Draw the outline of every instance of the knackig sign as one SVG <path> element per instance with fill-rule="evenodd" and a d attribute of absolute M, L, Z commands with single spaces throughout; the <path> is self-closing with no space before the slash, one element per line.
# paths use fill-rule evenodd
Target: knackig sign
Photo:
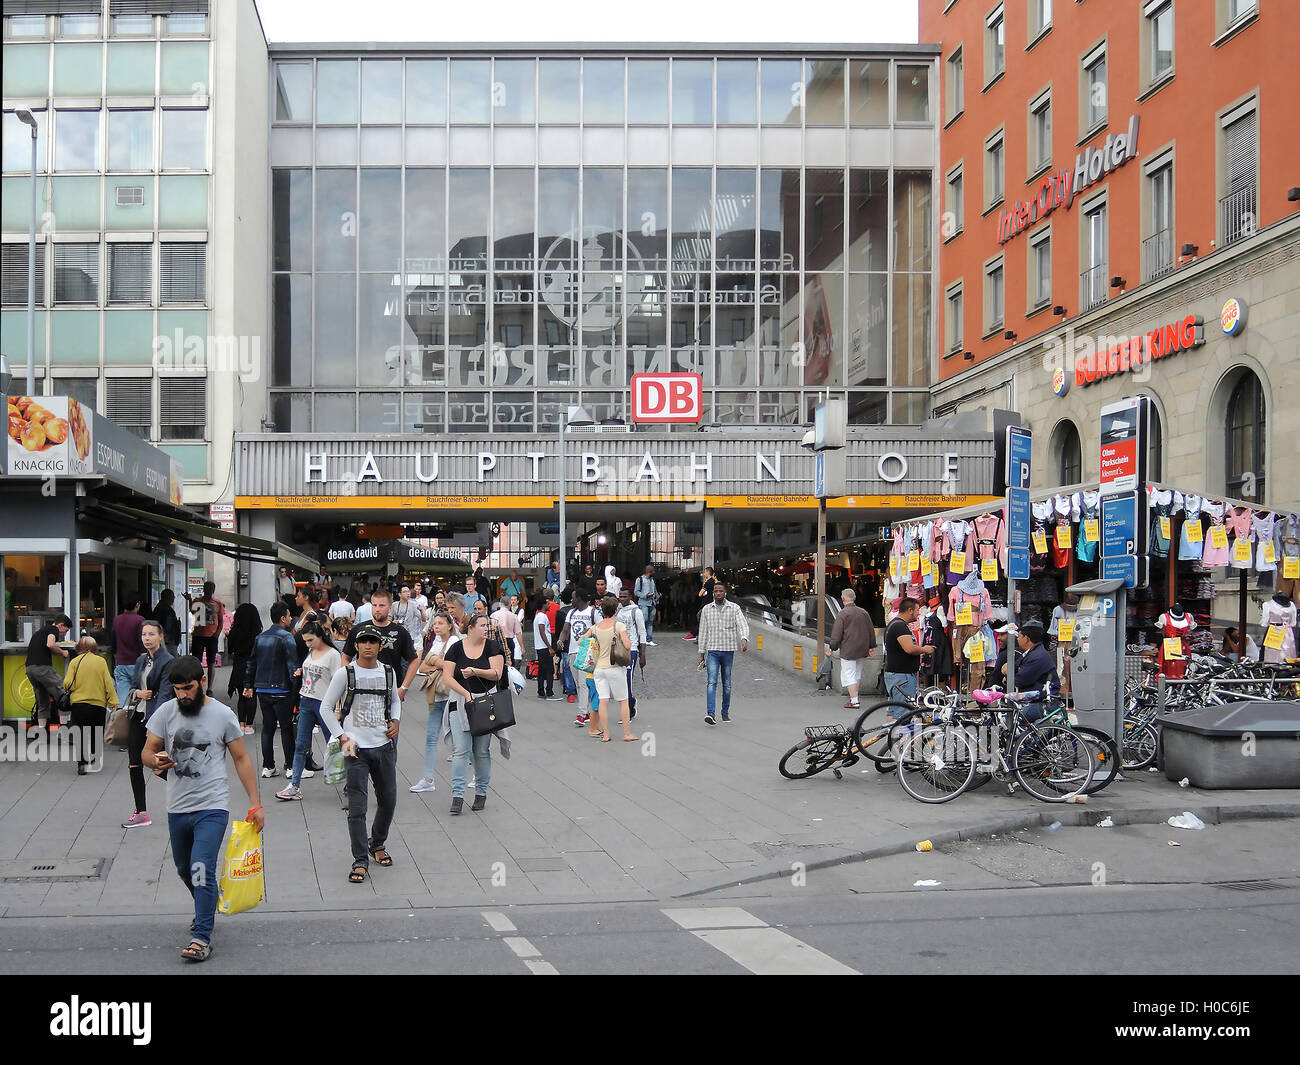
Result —
<path fill-rule="evenodd" d="M 1015 203 L 1010 209 L 1000 212 L 998 220 L 998 243 L 1005 243 L 1059 207 L 1069 208 L 1074 198 L 1103 177 L 1137 156 L 1139 118 L 1135 115 L 1130 118 L 1127 132 L 1119 135 L 1109 134 L 1101 147 L 1086 149 L 1077 156 L 1073 171 L 1061 168 L 1046 176 L 1032 199 Z"/>

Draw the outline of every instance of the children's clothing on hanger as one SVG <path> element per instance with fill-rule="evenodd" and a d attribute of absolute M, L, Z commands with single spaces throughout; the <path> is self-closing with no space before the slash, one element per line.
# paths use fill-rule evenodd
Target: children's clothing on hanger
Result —
<path fill-rule="evenodd" d="M 1228 529 L 1225 520 L 1226 507 L 1224 503 L 1211 500 L 1204 500 L 1201 508 L 1210 521 L 1204 532 L 1204 542 L 1201 561 L 1204 568 L 1211 568 L 1228 565 L 1231 558 L 1231 550 L 1227 540 Z M 1221 546 L 1215 546 L 1215 527 L 1222 529 L 1223 541 Z"/>

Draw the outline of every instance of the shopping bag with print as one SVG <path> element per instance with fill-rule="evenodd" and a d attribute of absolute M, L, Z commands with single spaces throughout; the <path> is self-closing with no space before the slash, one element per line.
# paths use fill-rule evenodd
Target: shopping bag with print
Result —
<path fill-rule="evenodd" d="M 219 912 L 230 915 L 255 908 L 265 900 L 265 886 L 263 870 L 263 852 L 261 832 L 253 822 L 235 821 L 232 826 L 219 884 Z"/>
<path fill-rule="evenodd" d="M 340 740 L 332 739 L 328 742 L 324 773 L 325 784 L 334 785 L 342 783 L 346 780 L 347 772 L 345 761 L 345 756 L 342 750 Z"/>
<path fill-rule="evenodd" d="M 571 670 L 586 673 L 594 673 L 596 657 L 593 637 L 586 635 L 580 639 L 571 664 Z"/>

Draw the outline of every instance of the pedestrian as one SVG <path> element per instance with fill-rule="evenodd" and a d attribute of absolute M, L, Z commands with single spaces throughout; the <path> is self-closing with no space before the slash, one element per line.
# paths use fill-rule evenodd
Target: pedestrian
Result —
<path fill-rule="evenodd" d="M 339 585 L 335 590 L 335 600 L 330 606 L 328 612 L 331 618 L 346 617 L 352 619 L 355 615 L 355 609 L 347 599 L 345 590 Z"/>
<path fill-rule="evenodd" d="M 353 626 L 353 622 L 351 618 L 339 616 L 330 620 L 326 629 L 326 636 L 331 645 L 341 652 L 345 648 L 347 639 Z"/>
<path fill-rule="evenodd" d="M 589 734 L 600 737 L 603 742 L 609 742 L 612 738 L 609 734 L 608 703 L 611 698 L 618 700 L 625 741 L 634 741 L 640 738 L 630 732 L 630 709 L 628 697 L 627 667 L 613 662 L 613 650 L 616 642 L 630 652 L 631 640 L 625 624 L 617 619 L 618 601 L 612 596 L 606 596 L 600 603 L 602 619 L 590 629 L 595 645 L 596 665 L 594 678 L 598 700 L 594 731 L 589 726 Z"/>
<path fill-rule="evenodd" d="M 448 648 L 444 656 L 443 678 L 452 695 L 450 720 L 453 749 L 452 794 L 450 814 L 459 815 L 463 808 L 463 797 L 466 784 L 466 764 L 472 748 L 475 796 L 471 809 L 478 812 L 485 808 L 491 769 L 490 733 L 475 737 L 470 735 L 465 703 L 498 687 L 505 674 L 506 662 L 504 649 L 489 636 L 488 618 L 475 616 L 460 641 Z"/>
<path fill-rule="evenodd" d="M 509 665 L 522 659 L 520 639 L 522 635 L 522 624 L 516 612 L 509 606 L 503 603 L 496 603 L 490 617 L 496 631 L 489 630 L 489 638 L 501 642 Z"/>
<path fill-rule="evenodd" d="M 915 598 L 903 597 L 899 604 L 897 615 L 888 625 L 885 635 L 885 656 L 883 665 L 886 691 L 890 700 L 907 701 L 915 694 L 917 687 L 917 674 L 921 656 L 935 653 L 933 646 L 918 645 L 911 628 L 919 614 L 919 603 Z M 891 721 L 898 715 L 892 709 L 886 720 Z"/>
<path fill-rule="evenodd" d="M 1061 691 L 1061 681 L 1052 655 L 1043 644 L 1046 637 L 1044 628 L 1039 622 L 1030 620 L 1020 625 L 1016 641 L 1019 652 L 1015 666 L 1015 691 L 1020 692 L 1040 692 L 1046 683 L 1053 696 Z"/>
<path fill-rule="evenodd" d="M 617 598 L 622 585 L 622 581 L 617 575 L 615 566 L 611 565 L 606 566 L 604 571 L 605 589 L 605 594 L 612 595 Z"/>
<path fill-rule="evenodd" d="M 557 560 L 551 563 L 546 572 L 545 577 L 545 582 L 549 590 L 553 589 L 558 597 L 561 587 L 560 562 Z"/>
<path fill-rule="evenodd" d="M 717 583 L 714 577 L 712 568 L 707 566 L 702 569 L 701 578 L 701 586 L 696 595 L 698 603 L 696 610 L 697 616 L 693 625 L 687 620 L 688 631 L 682 638 L 689 641 L 695 641 L 699 622 L 698 615 L 702 613 L 703 609 L 713 602 L 714 592 Z"/>
<path fill-rule="evenodd" d="M 373 607 L 371 601 L 372 592 L 363 592 L 361 604 L 356 607 L 355 613 L 353 619 L 353 624 L 358 625 L 371 622 L 373 619 Z"/>
<path fill-rule="evenodd" d="M 153 823 L 146 809 L 143 753 L 147 740 L 147 723 L 158 707 L 174 698 L 170 674 L 174 658 L 164 648 L 161 626 L 151 620 L 143 625 L 140 636 L 145 649 L 134 668 L 130 692 L 134 707 L 129 719 L 128 748 L 128 772 L 135 806 L 134 814 L 121 824 L 123 828 L 147 827 Z"/>
<path fill-rule="evenodd" d="M 417 579 L 412 585 L 412 600 L 421 610 L 426 618 L 428 617 L 430 608 L 430 602 L 424 591 L 423 581 Z"/>
<path fill-rule="evenodd" d="M 398 600 L 392 607 L 392 620 L 405 628 L 409 634 L 416 656 L 419 656 L 422 645 L 422 638 L 427 618 L 425 612 L 412 597 L 412 591 L 409 585 L 404 584 L 400 587 Z"/>
<path fill-rule="evenodd" d="M 180 953 L 189 962 L 202 962 L 211 956 L 215 916 L 219 898 L 220 850 L 229 819 L 230 795 L 224 756 L 229 753 L 251 806 L 244 818 L 262 831 L 266 819 L 259 799 L 256 774 L 243 741 L 237 717 L 228 707 L 205 695 L 203 670 L 195 656 L 182 656 L 171 663 L 171 681 L 175 696 L 162 703 L 148 721 L 148 737 L 143 756 L 148 767 L 165 779 L 172 769 L 166 792 L 170 844 L 175 869 L 195 901 L 189 943 Z"/>
<path fill-rule="evenodd" d="M 508 609 L 515 617 L 519 625 L 514 639 L 513 660 L 516 665 L 522 665 L 525 659 L 522 635 L 526 627 L 525 622 L 526 614 L 519 595 L 513 594 L 509 598 Z"/>
<path fill-rule="evenodd" d="M 378 588 L 370 595 L 374 618 L 365 624 L 381 637 L 381 645 L 378 656 L 380 662 L 394 670 L 399 679 L 399 699 L 405 700 L 420 662 L 407 628 L 394 621 L 391 614 L 393 603 L 392 594 L 385 588 Z M 356 655 L 355 635 L 362 627 L 359 622 L 353 629 L 343 649 L 342 665 L 348 666 Z"/>
<path fill-rule="evenodd" d="M 291 776 L 288 785 L 275 796 L 283 802 L 301 799 L 300 784 L 304 776 L 312 776 L 317 769 L 308 765 L 312 747 L 312 731 L 319 724 L 323 736 L 329 736 L 329 730 L 322 707 L 325 692 L 334 675 L 341 667 L 341 654 L 327 640 L 325 630 L 318 620 L 305 625 L 301 635 L 308 652 L 301 664 L 301 685 L 299 692 L 296 736 L 291 770 L 286 767 L 286 776 Z"/>
<path fill-rule="evenodd" d="M 433 616 L 431 637 L 421 665 L 421 672 L 425 677 L 425 689 L 429 712 L 426 725 L 424 775 L 410 790 L 415 794 L 436 791 L 435 772 L 439 736 L 443 729 L 450 692 L 442 673 L 447 650 L 461 639 L 450 616 L 447 612 L 438 612 Z"/>
<path fill-rule="evenodd" d="M 243 694 L 251 699 L 255 693 L 262 712 L 262 778 L 274 778 L 278 773 L 274 756 L 274 738 L 276 730 L 280 729 L 285 773 L 289 773 L 294 760 L 296 740 L 293 723 L 293 696 L 298 662 L 296 642 L 289 628 L 291 623 L 289 608 L 279 600 L 270 607 L 271 627 L 257 635 L 246 669 Z"/>
<path fill-rule="evenodd" d="M 277 593 L 287 607 L 292 607 L 295 593 L 295 582 L 293 577 L 288 574 L 286 567 L 280 566 L 277 581 Z"/>
<path fill-rule="evenodd" d="M 517 569 L 511 569 L 509 576 L 502 581 L 500 590 L 502 598 L 507 601 L 513 596 L 522 601 L 524 590 L 524 584 L 518 573 Z"/>
<path fill-rule="evenodd" d="M 578 727 L 589 724 L 590 713 L 589 690 L 585 682 L 585 675 L 575 675 L 570 666 L 582 638 L 597 621 L 594 609 L 589 605 L 585 593 L 581 588 L 576 588 L 573 595 L 573 604 L 566 616 L 558 642 L 565 651 L 564 668 L 573 679 L 574 689 L 568 700 L 577 703 L 574 725 Z"/>
<path fill-rule="evenodd" d="M 707 668 L 706 699 L 706 724 L 715 725 L 715 694 L 720 678 L 722 687 L 721 717 L 723 722 L 730 722 L 731 679 L 734 654 L 738 647 L 741 652 L 747 652 L 749 631 L 748 623 L 738 604 L 728 601 L 726 597 L 727 586 L 722 581 L 713 581 L 711 589 L 713 600 L 701 609 L 699 617 L 698 647 L 700 668 Z"/>
<path fill-rule="evenodd" d="M 215 597 L 216 582 L 206 581 L 203 587 L 203 595 L 197 600 L 190 601 L 190 609 L 194 619 L 191 650 L 202 662 L 206 657 L 206 675 L 209 688 L 206 694 L 210 697 L 214 694 L 210 687 L 217 667 L 218 640 L 222 625 L 224 604 Z"/>
<path fill-rule="evenodd" d="M 843 590 L 840 597 L 844 607 L 836 618 L 831 633 L 829 646 L 832 652 L 839 651 L 841 658 L 841 683 L 847 688 L 848 698 L 844 708 L 859 709 L 859 691 L 863 662 L 875 653 L 876 643 L 875 627 L 868 613 L 856 604 L 856 592 L 850 587 Z"/>
<path fill-rule="evenodd" d="M 158 621 L 162 625 L 164 636 L 164 647 L 174 656 L 178 653 L 181 637 L 181 629 L 179 619 L 174 607 L 175 601 L 175 592 L 169 588 L 160 593 L 159 602 L 149 614 L 149 619 Z"/>
<path fill-rule="evenodd" d="M 32 717 L 34 727 L 48 727 L 52 721 L 59 696 L 62 690 L 62 682 L 52 665 L 52 656 L 57 653 L 66 659 L 71 657 L 69 650 L 58 645 L 71 629 L 71 620 L 66 614 L 60 613 L 50 622 L 38 628 L 29 641 L 25 665 L 25 674 L 32 687 L 35 701 Z"/>
<path fill-rule="evenodd" d="M 538 698 L 553 701 L 557 698 L 554 693 L 553 683 L 554 673 L 554 660 L 552 652 L 552 639 L 554 634 L 550 615 L 543 609 L 538 609 L 534 615 L 532 626 L 535 656 L 538 668 L 537 683 Z"/>
<path fill-rule="evenodd" d="M 77 754 L 77 775 L 84 775 L 88 772 L 99 772 L 103 767 L 103 751 L 99 742 L 106 719 L 107 708 L 120 706 L 113 677 L 104 659 L 99 655 L 97 642 L 91 637 L 83 636 L 78 642 L 64 676 L 63 685 L 69 696 L 71 722 Z"/>
<path fill-rule="evenodd" d="M 476 603 L 481 601 L 486 605 L 487 601 L 484 597 L 478 590 L 478 583 L 475 577 L 471 576 L 466 578 L 466 588 L 464 594 L 466 611 L 472 615 Z"/>
<path fill-rule="evenodd" d="M 132 595 L 126 600 L 127 608 L 112 620 L 111 637 L 114 656 L 114 679 L 117 689 L 119 706 L 126 703 L 136 662 L 145 651 L 140 635 L 144 620 L 140 612 L 142 601 L 138 595 Z"/>
<path fill-rule="evenodd" d="M 232 658 L 232 666 L 228 682 L 228 696 L 234 704 L 242 733 L 249 736 L 253 733 L 257 710 L 256 698 L 244 696 L 243 692 L 247 669 L 256 638 L 263 628 L 259 611 L 253 603 L 244 603 L 237 606 L 230 631 L 227 635 L 227 649 Z"/>
<path fill-rule="evenodd" d="M 626 675 L 630 712 L 632 719 L 636 716 L 636 699 L 633 693 L 633 684 L 635 672 L 639 660 L 644 671 L 646 648 L 649 645 L 643 610 L 632 600 L 632 592 L 625 583 L 621 588 L 618 596 L 619 608 L 615 618 L 627 629 L 630 645 L 630 661 L 626 668 Z"/>
<path fill-rule="evenodd" d="M 653 635 L 653 626 L 656 608 L 660 598 L 654 577 L 654 565 L 646 565 L 644 574 L 636 579 L 634 591 L 635 598 L 643 618 L 647 646 L 655 646 Z"/>

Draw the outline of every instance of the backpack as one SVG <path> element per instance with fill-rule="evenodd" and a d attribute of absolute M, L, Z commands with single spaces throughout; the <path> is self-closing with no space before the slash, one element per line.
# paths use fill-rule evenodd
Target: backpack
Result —
<path fill-rule="evenodd" d="M 342 717 L 346 719 L 356 695 L 360 692 L 371 694 L 378 694 L 377 689 L 358 688 L 356 684 L 355 666 L 351 664 L 345 667 L 346 679 L 346 685 L 344 697 L 342 704 Z M 391 703 L 388 697 L 391 693 L 392 687 L 395 680 L 395 672 L 389 664 L 383 664 L 385 679 L 385 708 L 384 712 L 386 724 L 391 721 Z"/>

